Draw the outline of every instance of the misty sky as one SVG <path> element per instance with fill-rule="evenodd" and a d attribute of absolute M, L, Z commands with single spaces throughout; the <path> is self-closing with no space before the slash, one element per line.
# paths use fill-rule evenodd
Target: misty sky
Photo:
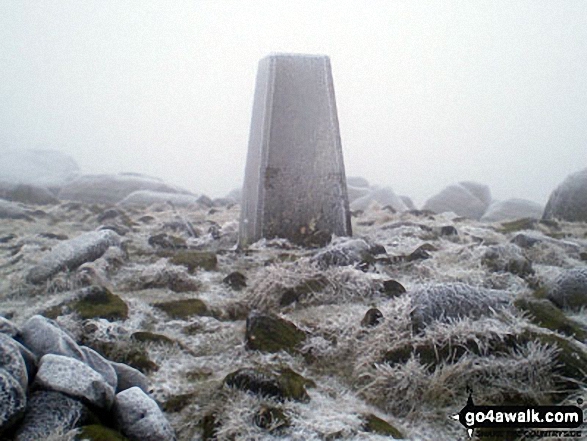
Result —
<path fill-rule="evenodd" d="M 0 148 L 45 148 L 62 150 L 72 155 L 85 172 L 133 171 L 154 175 L 199 193 L 220 197 L 243 182 L 257 62 L 271 52 L 323 53 L 331 57 L 344 157 L 347 175 L 360 175 L 381 186 L 390 186 L 399 194 L 407 194 L 420 204 L 445 186 L 459 180 L 476 180 L 490 185 L 494 198 L 524 197 L 544 204 L 550 192 L 570 173 L 587 167 L 587 1 L 513 1 L 302 1 L 212 0 L 208 1 L 4 0 L 0 2 Z"/>

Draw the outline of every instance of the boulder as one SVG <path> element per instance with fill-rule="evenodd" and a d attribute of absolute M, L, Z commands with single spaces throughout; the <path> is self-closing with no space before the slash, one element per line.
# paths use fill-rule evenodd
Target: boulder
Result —
<path fill-rule="evenodd" d="M 26 407 L 25 417 L 16 433 L 15 441 L 37 441 L 42 440 L 60 431 L 66 432 L 82 424 L 88 419 L 90 414 L 86 406 L 79 401 L 58 392 L 40 390 L 33 393 L 30 398 Z"/>
<path fill-rule="evenodd" d="M 413 211 L 411 210 L 416 210 L 416 207 L 413 201 L 409 196 L 401 195 L 399 197 L 407 208 L 408 210 Z"/>
<path fill-rule="evenodd" d="M 374 189 L 364 196 L 354 200 L 350 205 L 351 210 L 355 211 L 359 210 L 364 211 L 374 202 L 378 203 L 381 206 L 389 206 L 397 212 L 405 211 L 408 209 L 400 197 L 399 198 L 389 186 L 384 188 L 378 188 Z"/>
<path fill-rule="evenodd" d="M 4 317 L 0 316 L 0 333 L 6 334 L 7 335 L 11 337 L 13 337 L 20 333 L 20 331 L 16 325 L 15 325 L 9 320 Z"/>
<path fill-rule="evenodd" d="M 347 186 L 347 192 L 349 200 L 349 204 L 356 200 L 367 195 L 371 192 L 371 189 L 367 187 L 361 187 Z"/>
<path fill-rule="evenodd" d="M 40 186 L 29 184 L 21 184 L 2 181 L 0 183 L 0 197 L 7 200 L 17 202 L 34 205 L 42 205 L 59 203 L 59 201 L 52 192 L 45 188 Z"/>
<path fill-rule="evenodd" d="M 428 199 L 421 210 L 429 210 L 436 213 L 452 212 L 460 216 L 466 217 L 471 219 L 478 220 L 482 217 L 489 205 L 486 194 L 489 189 L 485 192 L 481 191 L 481 184 L 477 184 L 467 183 L 466 185 L 460 184 L 450 185 L 434 196 Z"/>
<path fill-rule="evenodd" d="M 176 439 L 175 434 L 169 423 L 155 401 L 137 387 L 133 387 L 117 394 L 115 402 L 114 413 L 122 432 L 132 441 L 172 441 Z"/>
<path fill-rule="evenodd" d="M 60 187 L 72 179 L 79 174 L 79 167 L 73 158 L 61 152 L 50 150 L 9 150 L 0 152 L 0 178 L 4 181 L 16 184 L 20 183 L 25 184 L 32 184 L 44 187 Z"/>
<path fill-rule="evenodd" d="M 245 339 L 247 349 L 256 350 L 273 353 L 283 350 L 291 353 L 296 351 L 300 345 L 306 338 L 305 332 L 299 329 L 292 323 L 286 320 L 276 316 L 267 314 L 251 313 L 246 321 L 246 330 Z"/>
<path fill-rule="evenodd" d="M 47 354 L 56 354 L 74 358 L 78 360 L 85 361 L 84 353 L 73 339 L 57 325 L 51 320 L 39 315 L 35 315 L 28 320 L 22 327 L 22 332 L 20 337 L 24 345 L 40 358 Z"/>
<path fill-rule="evenodd" d="M 496 201 L 491 204 L 485 213 L 481 218 L 481 221 L 486 222 L 495 222 L 519 219 L 524 218 L 539 219 L 541 218 L 544 207 L 535 202 L 524 199 L 518 199 L 514 198 L 503 201 Z"/>
<path fill-rule="evenodd" d="M 47 354 L 41 358 L 39 368 L 35 380 L 35 385 L 44 389 L 60 392 L 72 397 L 80 399 L 99 408 L 109 409 L 112 405 L 114 401 L 115 389 L 107 383 L 103 376 L 81 361 L 72 358 L 59 355 Z"/>
<path fill-rule="evenodd" d="M 147 207 L 155 203 L 169 203 L 174 206 L 181 207 L 198 206 L 198 196 L 189 194 L 183 194 L 145 190 L 139 190 L 133 192 L 118 202 L 119 205 L 126 206 L 132 206 Z"/>
<path fill-rule="evenodd" d="M 488 206 L 492 203 L 492 198 L 490 188 L 486 185 L 472 181 L 460 181 L 458 184 L 466 189 L 483 203 L 484 205 Z"/>
<path fill-rule="evenodd" d="M 18 380 L 11 375 L 8 371 L 0 367 L 0 435 L 12 426 L 24 413 L 26 406 L 26 396 L 25 389 L 22 388 Z"/>
<path fill-rule="evenodd" d="M 25 362 L 20 352 L 19 344 L 9 336 L 0 333 L 0 369 L 3 369 L 15 378 L 18 382 L 22 389 L 26 391 L 28 386 L 28 375 Z"/>
<path fill-rule="evenodd" d="M 126 364 L 111 361 L 110 363 L 114 370 L 117 376 L 117 380 L 116 393 L 121 392 L 132 387 L 138 387 L 146 393 L 149 393 L 149 380 L 145 375 L 138 370 Z"/>
<path fill-rule="evenodd" d="M 587 169 L 586 169 L 570 175 L 551 193 L 543 214 L 543 219 L 547 220 L 555 218 L 568 221 L 580 221 L 587 222 Z"/>
<path fill-rule="evenodd" d="M 587 267 L 579 267 L 565 270 L 547 287 L 547 298 L 560 308 L 566 309 L 577 310 L 587 306 Z"/>
<path fill-rule="evenodd" d="M 107 360 L 98 353 L 92 349 L 88 347 L 82 346 L 81 349 L 85 356 L 86 364 L 101 375 L 108 384 L 115 390 L 118 384 L 118 378 L 115 370 L 110 361 Z"/>
<path fill-rule="evenodd" d="M 102 230 L 83 233 L 75 238 L 61 242 L 55 246 L 46 254 L 41 259 L 29 272 L 27 276 L 27 281 L 34 284 L 39 284 L 44 282 L 57 273 L 64 270 L 71 270 L 75 269 L 84 263 L 96 260 L 103 255 L 110 246 L 119 246 L 121 242 L 120 236 L 112 230 Z"/>
<path fill-rule="evenodd" d="M 119 174 L 83 175 L 63 186 L 58 195 L 59 199 L 81 202 L 94 203 L 116 204 L 132 193 L 139 190 L 145 190 L 162 192 L 167 193 L 188 193 L 174 186 L 169 185 L 159 179 L 142 175 L 129 173 L 122 173 Z"/>

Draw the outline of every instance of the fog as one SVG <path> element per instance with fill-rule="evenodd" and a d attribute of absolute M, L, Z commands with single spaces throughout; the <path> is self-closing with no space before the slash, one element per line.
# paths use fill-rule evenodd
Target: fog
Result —
<path fill-rule="evenodd" d="M 72 155 L 86 173 L 130 171 L 154 175 L 199 193 L 220 197 L 243 183 L 257 62 L 272 51 L 326 54 L 331 57 L 346 174 L 365 176 L 373 184 L 392 187 L 396 193 L 410 195 L 419 205 L 447 185 L 460 180 L 475 180 L 489 185 L 496 200 L 521 196 L 544 204 L 550 192 L 569 174 L 587 166 L 587 3 L 583 1 L 390 1 L 386 2 L 304 1 L 148 1 L 72 0 L 44 1 L 3 0 L 0 4 L 0 149 L 57 149 Z"/>

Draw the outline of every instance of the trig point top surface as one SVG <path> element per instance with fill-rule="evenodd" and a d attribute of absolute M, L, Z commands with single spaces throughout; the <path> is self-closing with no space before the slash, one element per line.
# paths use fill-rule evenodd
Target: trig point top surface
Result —
<path fill-rule="evenodd" d="M 284 237 L 297 244 L 319 244 L 332 234 L 341 235 L 351 235 L 350 217 L 342 152 L 331 70 L 329 57 L 322 55 L 288 54 L 270 54 L 259 62 L 252 117 L 239 232 L 239 246 L 245 246 L 262 238 Z"/>

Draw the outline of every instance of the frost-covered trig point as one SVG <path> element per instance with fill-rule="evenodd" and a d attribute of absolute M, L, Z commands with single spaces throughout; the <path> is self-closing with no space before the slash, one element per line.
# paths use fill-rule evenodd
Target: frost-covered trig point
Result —
<path fill-rule="evenodd" d="M 329 241 L 331 235 L 351 236 L 351 228 L 348 198 L 332 76 L 329 57 L 320 55 L 272 54 L 261 60 L 258 67 L 242 202 L 239 237 L 239 246 L 244 247 L 262 238 L 282 237 L 300 245 L 323 245 Z"/>

